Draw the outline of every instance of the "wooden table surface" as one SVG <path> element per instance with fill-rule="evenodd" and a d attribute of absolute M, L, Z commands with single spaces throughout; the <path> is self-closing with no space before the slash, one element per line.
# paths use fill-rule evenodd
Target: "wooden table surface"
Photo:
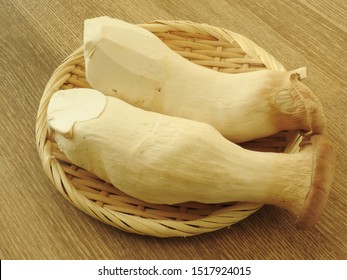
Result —
<path fill-rule="evenodd" d="M 174 0 L 170 1 L 111 0 L 103 1 L 61 0 L 57 1 L 39 0 L 0 0 L 0 72 L 1 76 L 0 91 L 0 241 L 0 259 L 347 259 L 347 183 L 346 144 L 347 110 L 347 2 L 343 0 L 305 0 L 275 1 L 271 0 L 201 1 Z M 82 44 L 83 20 L 102 15 L 115 17 L 134 23 L 148 22 L 155 19 L 172 19 L 202 22 L 221 27 L 243 34 L 261 46 L 279 60 L 288 70 L 304 66 L 308 67 L 308 78 L 304 81 L 317 95 L 323 104 L 329 125 L 328 132 L 336 144 L 337 154 L 336 174 L 332 190 L 326 209 L 317 226 L 309 231 L 297 231 L 294 226 L 294 218 L 285 211 L 271 206 L 266 206 L 247 219 L 227 228 L 215 232 L 187 238 L 176 238 L 162 239 L 130 234 L 99 222 L 80 211 L 62 197 L 44 174 L 35 143 L 35 123 L 37 110 L 45 85 L 56 67 L 74 50 Z"/>

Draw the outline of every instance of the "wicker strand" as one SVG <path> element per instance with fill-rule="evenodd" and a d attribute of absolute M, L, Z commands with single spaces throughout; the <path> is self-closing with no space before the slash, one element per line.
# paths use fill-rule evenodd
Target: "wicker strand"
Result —
<path fill-rule="evenodd" d="M 197 33 L 206 35 L 211 36 L 211 35 L 221 41 L 226 41 L 231 43 L 236 42 L 241 48 L 244 51 L 251 57 L 258 57 L 265 65 L 269 69 L 279 71 L 285 71 L 284 66 L 279 62 L 270 54 L 262 48 L 249 39 L 240 34 L 230 31 L 226 29 L 220 28 L 206 24 L 196 23 L 188 21 L 173 21 L 157 20 L 150 24 L 140 25 L 152 32 L 166 32 L 178 30 L 182 30 L 186 32 L 193 33 Z"/>

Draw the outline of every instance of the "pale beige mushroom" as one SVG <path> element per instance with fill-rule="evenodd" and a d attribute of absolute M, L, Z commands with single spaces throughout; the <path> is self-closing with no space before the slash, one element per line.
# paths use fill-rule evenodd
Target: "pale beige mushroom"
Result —
<path fill-rule="evenodd" d="M 304 141 L 300 152 L 291 154 L 255 152 L 244 149 L 228 140 L 209 124 L 142 110 L 114 97 L 106 96 L 96 90 L 88 89 L 72 89 L 55 93 L 48 107 L 48 123 L 60 148 L 73 163 L 93 173 L 131 196 L 153 203 L 173 204 L 189 201 L 196 201 L 206 203 L 218 203 L 236 201 L 245 201 L 276 205 L 286 209 L 297 216 L 297 227 L 304 229 L 313 226 L 321 214 L 329 194 L 332 178 L 334 162 L 334 150 L 330 140 L 325 136 L 313 136 Z M 90 114 L 90 107 L 99 108 Z"/>
<path fill-rule="evenodd" d="M 85 20 L 84 51 L 86 66 L 86 77 L 91 86 L 107 95 L 117 97 L 133 105 L 147 110 L 208 123 L 216 128 L 223 136 L 236 143 L 271 135 L 283 130 L 300 130 L 306 135 L 321 133 L 326 125 L 321 104 L 310 89 L 301 82 L 298 78 L 307 76 L 304 68 L 289 72 L 265 70 L 247 73 L 235 74 L 228 74 L 214 71 L 195 64 L 182 57 L 170 49 L 160 39 L 150 32 L 138 26 L 107 17 Z"/>

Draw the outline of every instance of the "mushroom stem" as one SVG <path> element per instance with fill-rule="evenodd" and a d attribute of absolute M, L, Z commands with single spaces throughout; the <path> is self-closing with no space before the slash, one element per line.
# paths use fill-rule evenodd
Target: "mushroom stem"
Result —
<path fill-rule="evenodd" d="M 296 215 L 298 228 L 308 228 L 315 224 L 322 212 L 328 196 L 332 180 L 334 157 L 334 150 L 328 136 L 317 135 L 305 139 L 300 152 L 291 154 L 256 152 L 244 149 L 223 137 L 215 128 L 208 124 L 146 111 L 133 106 L 117 98 L 107 97 L 92 89 L 73 89 L 58 92 L 53 96 L 48 108 L 48 123 L 55 132 L 55 140 L 70 161 L 111 183 L 122 191 L 134 197 L 153 203 L 173 204 L 190 201 L 196 201 L 206 203 L 219 203 L 235 201 L 246 201 L 264 204 L 272 204 L 286 209 Z M 97 109 L 90 114 L 90 106 Z"/>
<path fill-rule="evenodd" d="M 301 130 L 306 135 L 321 133 L 325 126 L 325 120 L 321 104 L 312 91 L 299 81 L 299 77 L 304 78 L 306 74 L 304 68 L 288 72 L 266 70 L 235 74 L 230 74 L 214 71 L 191 62 L 174 52 L 156 36 L 150 32 L 138 26 L 122 21 L 105 17 L 100 17 L 85 21 L 84 48 L 87 80 L 92 87 L 107 95 L 119 98 L 139 108 L 172 116 L 194 120 L 207 123 L 213 126 L 226 138 L 235 143 L 241 143 L 254 139 L 269 136 L 283 130 Z"/>

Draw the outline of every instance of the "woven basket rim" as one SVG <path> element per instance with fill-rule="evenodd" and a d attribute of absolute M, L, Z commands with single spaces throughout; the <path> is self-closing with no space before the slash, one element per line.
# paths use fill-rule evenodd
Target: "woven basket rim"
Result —
<path fill-rule="evenodd" d="M 61 163 L 52 152 L 54 145 L 48 136 L 49 132 L 46 122 L 46 113 L 49 100 L 53 93 L 60 89 L 65 82 L 72 79 L 71 72 L 76 71 L 74 67 L 83 61 L 83 45 L 70 55 L 57 67 L 47 84 L 41 99 L 37 115 L 36 128 L 36 142 L 39 155 L 42 162 L 44 171 L 54 185 L 63 196 L 75 206 L 87 214 L 108 224 L 128 232 L 159 237 L 188 236 L 199 234 L 216 230 L 233 224 L 244 219 L 258 210 L 262 205 L 254 203 L 238 202 L 227 207 L 223 207 L 200 219 L 190 220 L 175 220 L 146 218 L 102 207 L 84 196 L 70 181 L 69 176 L 64 169 Z M 158 20 L 150 23 L 138 25 L 156 34 L 170 34 L 174 37 L 180 34 L 200 38 L 201 42 L 205 39 L 213 37 L 218 41 L 232 42 L 240 46 L 243 51 L 251 57 L 258 57 L 268 69 L 284 71 L 283 65 L 252 41 L 239 34 L 217 27 L 185 21 L 176 21 Z M 294 134 L 287 144 L 285 152 L 293 152 L 298 146 L 298 134 Z M 82 82 L 74 81 L 74 85 L 78 87 L 86 86 Z"/>

